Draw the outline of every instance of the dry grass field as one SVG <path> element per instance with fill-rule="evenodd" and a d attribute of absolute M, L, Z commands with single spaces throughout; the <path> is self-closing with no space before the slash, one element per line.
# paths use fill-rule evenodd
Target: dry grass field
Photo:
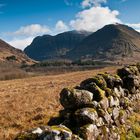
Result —
<path fill-rule="evenodd" d="M 108 67 L 106 68 L 88 71 L 74 72 L 65 74 L 50 76 L 41 76 L 29 78 L 14 80 L 4 81 L 0 81 L 0 140 L 12 140 L 19 131 L 30 129 L 28 128 L 33 128 L 37 126 L 45 125 L 51 117 L 57 115 L 58 111 L 62 108 L 61 107 L 59 103 L 59 94 L 62 89 L 61 88 L 74 86 L 80 83 L 81 81 L 98 73 L 107 71 L 111 73 L 114 73 L 117 68 L 118 67 Z"/>

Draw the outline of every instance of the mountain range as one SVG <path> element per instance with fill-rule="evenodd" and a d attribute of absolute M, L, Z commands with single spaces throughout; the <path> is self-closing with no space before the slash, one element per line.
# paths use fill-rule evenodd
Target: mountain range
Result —
<path fill-rule="evenodd" d="M 42 36 L 36 37 L 31 44 L 31 45 L 27 46 L 24 51 L 30 58 L 41 61 L 43 60 L 52 59 L 63 59 L 63 58 L 72 60 L 87 59 L 91 58 L 97 60 L 112 60 L 128 58 L 135 58 L 139 57 L 140 53 L 140 33 L 135 30 L 132 28 L 126 25 L 118 24 L 111 24 L 105 26 L 99 30 L 95 32 L 91 33 L 92 32 L 78 31 L 71 31 L 62 33 L 55 36 L 46 35 Z"/>
<path fill-rule="evenodd" d="M 123 60 L 128 61 L 126 62 L 133 61 L 132 62 L 140 60 L 140 33 L 128 26 L 120 24 L 110 24 L 112 25 L 107 25 L 95 32 L 77 31 L 70 31 L 66 32 L 53 36 L 49 35 L 45 35 L 36 37 L 30 45 L 25 48 L 24 52 L 20 50 L 13 47 L 4 41 L 0 39 L 0 62 L 12 62 L 22 64 L 26 63 L 27 64 L 31 64 L 35 62 L 34 60 L 40 61 L 51 60 L 59 60 L 66 59 L 75 61 L 76 60 L 86 60 L 88 59 L 104 61 L 116 61 L 118 62 Z"/>

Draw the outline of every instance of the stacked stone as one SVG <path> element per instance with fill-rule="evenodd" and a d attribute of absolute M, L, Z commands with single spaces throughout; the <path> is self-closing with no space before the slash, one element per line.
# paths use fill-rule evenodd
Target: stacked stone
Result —
<path fill-rule="evenodd" d="M 66 88 L 61 91 L 60 96 L 60 102 L 64 109 L 60 111 L 59 116 L 56 120 L 52 119 L 48 124 L 52 126 L 39 128 L 19 135 L 15 140 L 74 140 L 105 140 L 110 140 L 114 139 L 119 140 L 121 133 L 120 128 L 124 127 L 127 128 L 125 122 L 128 117 L 133 111 L 131 107 L 131 101 L 139 99 L 140 89 L 140 82 L 139 78 L 140 72 L 140 65 L 135 65 L 131 66 L 127 66 L 121 69 L 119 69 L 117 75 L 109 74 L 107 73 L 99 74 L 86 80 L 82 81 L 80 85 L 74 88 Z"/>

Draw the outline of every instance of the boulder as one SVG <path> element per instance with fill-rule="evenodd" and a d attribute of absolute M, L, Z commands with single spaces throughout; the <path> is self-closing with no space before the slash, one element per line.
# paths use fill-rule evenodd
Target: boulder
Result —
<path fill-rule="evenodd" d="M 106 98 L 103 99 L 99 102 L 102 109 L 107 110 L 109 106 L 109 103 L 108 98 L 104 97 Z"/>
<path fill-rule="evenodd" d="M 111 124 L 112 122 L 112 120 L 111 115 L 113 114 L 109 114 L 108 111 L 106 111 L 102 109 L 98 109 L 97 112 L 99 117 L 103 118 L 104 124 Z"/>
<path fill-rule="evenodd" d="M 113 89 L 107 88 L 104 89 L 106 97 L 113 96 L 114 96 L 114 94 Z"/>
<path fill-rule="evenodd" d="M 101 75 L 97 75 L 93 77 L 85 80 L 81 82 L 80 87 L 85 88 L 89 85 L 91 85 L 95 83 L 97 86 L 104 90 L 107 86 L 106 82 L 102 76 Z"/>
<path fill-rule="evenodd" d="M 115 87 L 122 86 L 123 84 L 123 82 L 121 78 L 117 75 L 109 74 L 106 73 L 102 74 L 102 75 L 105 80 L 107 84 L 107 87 L 113 89 Z"/>
<path fill-rule="evenodd" d="M 108 98 L 109 102 L 109 106 L 110 108 L 114 107 L 118 107 L 120 104 L 120 102 L 118 98 L 116 97 L 111 96 Z"/>
<path fill-rule="evenodd" d="M 131 107 L 131 104 L 129 98 L 125 97 L 123 98 L 121 98 L 120 101 L 120 107 L 122 107 L 123 109 L 127 109 L 130 105 Z"/>
<path fill-rule="evenodd" d="M 64 119 L 70 119 L 73 113 L 74 112 L 68 109 L 63 109 L 65 110 L 60 110 L 59 112 L 59 116 Z"/>
<path fill-rule="evenodd" d="M 120 109 L 116 107 L 116 108 L 113 109 L 112 114 L 112 118 L 115 120 L 119 117 Z"/>
<path fill-rule="evenodd" d="M 71 140 L 72 138 L 72 131 L 66 127 L 62 125 L 58 125 L 60 126 L 52 126 L 46 129 L 45 130 L 39 138 L 39 140 Z"/>
<path fill-rule="evenodd" d="M 78 130 L 78 135 L 84 139 L 85 140 L 96 140 L 99 134 L 100 134 L 100 130 L 98 129 L 96 125 L 92 124 L 90 124 L 80 127 L 79 132 Z"/>
<path fill-rule="evenodd" d="M 104 122 L 102 117 L 99 117 L 96 121 L 96 123 L 95 123 L 97 127 L 100 127 L 104 125 Z"/>
<path fill-rule="evenodd" d="M 89 91 L 93 93 L 93 100 L 98 102 L 102 100 L 105 96 L 105 91 L 103 90 L 94 83 L 91 83 L 89 84 L 85 86 L 84 85 L 84 89 Z"/>
<path fill-rule="evenodd" d="M 137 89 L 140 87 L 140 81 L 138 76 L 133 75 L 129 75 L 129 76 L 123 78 L 124 84 L 124 88 L 128 89 L 131 94 L 135 94 Z"/>
<path fill-rule="evenodd" d="M 118 127 L 114 125 L 113 124 L 110 128 L 110 131 L 108 140 L 121 140 L 120 135 L 121 132 L 120 131 Z"/>
<path fill-rule="evenodd" d="M 100 135 L 100 139 L 103 140 L 109 140 L 109 136 L 110 132 L 109 128 L 107 126 L 103 126 L 101 127 L 100 128 L 101 134 Z"/>
<path fill-rule="evenodd" d="M 117 70 L 119 71 L 117 71 L 118 75 L 122 78 L 127 77 L 130 75 L 138 75 L 139 74 L 139 70 L 138 70 L 137 66 L 133 65 L 135 66 L 127 66 L 123 68 Z"/>
<path fill-rule="evenodd" d="M 105 124 L 107 124 L 108 125 L 113 123 L 113 121 L 111 117 L 111 114 L 110 114 L 106 111 L 104 116 L 103 117 Z"/>
<path fill-rule="evenodd" d="M 125 122 L 128 116 L 126 112 L 124 111 L 126 110 L 121 109 L 119 112 L 119 121 L 121 125 L 122 123 L 122 126 Z"/>
<path fill-rule="evenodd" d="M 114 88 L 113 92 L 114 90 L 114 95 L 113 96 L 120 98 L 120 97 L 124 97 L 125 95 L 125 90 L 120 86 L 116 88 L 115 86 Z"/>
<path fill-rule="evenodd" d="M 75 122 L 76 122 L 78 126 L 82 126 L 88 124 L 95 124 L 96 120 L 98 119 L 98 115 L 95 109 L 91 108 L 81 108 L 83 109 L 79 109 L 75 112 L 74 116 Z"/>
<path fill-rule="evenodd" d="M 59 126 L 50 126 L 52 127 L 46 126 L 45 128 L 45 126 L 41 128 L 42 127 L 29 131 L 31 132 L 25 132 L 21 134 L 20 134 L 14 139 L 17 140 L 72 140 L 72 131 L 68 128 L 62 125 L 57 125 Z"/>
<path fill-rule="evenodd" d="M 90 104 L 92 102 L 93 98 L 93 94 L 90 92 L 85 90 L 73 89 L 64 88 L 61 92 L 60 95 L 60 102 L 65 109 L 76 109 L 82 107 L 84 107 L 86 104 Z"/>

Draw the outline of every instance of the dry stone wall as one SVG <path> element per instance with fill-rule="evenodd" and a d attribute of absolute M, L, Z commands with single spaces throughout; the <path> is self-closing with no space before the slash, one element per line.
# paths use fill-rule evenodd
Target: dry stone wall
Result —
<path fill-rule="evenodd" d="M 126 66 L 118 70 L 117 74 L 113 74 L 105 73 L 99 74 L 83 81 L 77 86 L 73 88 L 65 88 L 61 91 L 60 96 L 60 102 L 64 109 L 59 112 L 59 117 L 53 118 L 49 121 L 48 126 L 39 127 L 30 131 L 19 134 L 14 140 L 121 140 L 121 134 L 123 129 L 129 130 L 130 126 L 126 122 L 126 120 L 133 112 L 132 102 L 140 99 L 140 65 L 132 65 L 130 66 Z"/>

